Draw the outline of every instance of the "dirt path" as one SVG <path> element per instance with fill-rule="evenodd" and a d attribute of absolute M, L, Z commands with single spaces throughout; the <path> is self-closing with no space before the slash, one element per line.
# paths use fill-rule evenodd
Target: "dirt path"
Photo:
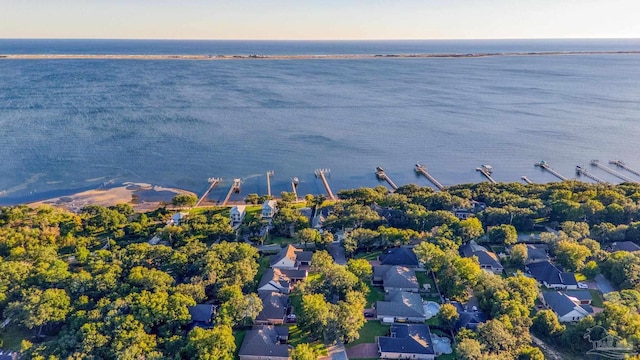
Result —
<path fill-rule="evenodd" d="M 548 345 L 542 340 L 531 334 L 531 338 L 534 344 L 536 344 L 543 352 L 545 356 L 545 359 L 552 360 L 563 360 L 564 358 L 562 355 Z"/>

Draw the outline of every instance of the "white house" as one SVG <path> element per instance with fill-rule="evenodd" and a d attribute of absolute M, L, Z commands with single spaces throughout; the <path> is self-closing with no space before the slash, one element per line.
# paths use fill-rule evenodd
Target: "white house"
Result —
<path fill-rule="evenodd" d="M 236 205 L 231 209 L 230 214 L 230 221 L 232 225 L 240 223 L 243 221 L 246 214 L 246 210 L 245 212 L 246 206 L 244 205 Z"/>
<path fill-rule="evenodd" d="M 277 204 L 276 200 L 271 199 L 273 200 L 267 200 L 263 203 L 262 208 L 262 218 L 270 219 L 274 216 L 277 211 Z"/>
<path fill-rule="evenodd" d="M 553 311 L 557 315 L 559 322 L 576 322 L 589 315 L 594 313 L 593 308 L 589 305 L 581 304 L 579 299 L 573 297 L 561 292 L 553 291 L 549 291 L 547 292 L 542 292 L 541 300 L 545 306 Z"/>

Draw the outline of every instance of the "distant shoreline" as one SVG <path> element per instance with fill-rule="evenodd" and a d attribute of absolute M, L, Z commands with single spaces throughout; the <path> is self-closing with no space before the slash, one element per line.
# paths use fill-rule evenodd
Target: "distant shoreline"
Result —
<path fill-rule="evenodd" d="M 84 59 L 91 60 L 199 60 L 203 61 L 220 60 L 344 60 L 381 59 L 398 58 L 402 59 L 415 58 L 474 58 L 512 56 L 555 56 L 578 55 L 640 55 L 640 50 L 632 51 L 563 51 L 541 52 L 508 52 L 486 53 L 431 53 L 409 54 L 338 54 L 316 55 L 187 55 L 173 55 L 169 54 L 159 55 L 125 54 L 0 54 L 0 60 L 80 60 Z"/>

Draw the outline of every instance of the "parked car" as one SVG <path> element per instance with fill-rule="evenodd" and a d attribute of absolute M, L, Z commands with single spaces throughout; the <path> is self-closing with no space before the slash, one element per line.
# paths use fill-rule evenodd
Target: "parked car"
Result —
<path fill-rule="evenodd" d="M 578 282 L 577 284 L 578 288 L 583 289 L 588 289 L 588 285 L 582 282 Z"/>

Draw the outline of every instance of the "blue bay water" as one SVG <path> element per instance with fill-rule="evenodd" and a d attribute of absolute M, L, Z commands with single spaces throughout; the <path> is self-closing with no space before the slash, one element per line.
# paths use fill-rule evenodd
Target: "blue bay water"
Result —
<path fill-rule="evenodd" d="M 322 184 L 312 175 L 315 168 L 331 168 L 329 181 L 334 189 L 377 185 L 374 168 L 382 165 L 396 183 L 430 184 L 413 173 L 414 162 L 422 162 L 443 185 L 484 181 L 474 169 L 482 163 L 492 164 L 497 181 L 519 181 L 523 174 L 536 183 L 557 180 L 532 165 L 543 158 L 562 174 L 573 178 L 575 165 L 588 166 L 590 159 L 622 159 L 632 167 L 640 168 L 640 55 L 526 56 L 512 57 L 327 60 L 190 61 L 97 60 L 0 60 L 0 193 L 0 204 L 9 204 L 94 188 L 108 180 L 145 182 L 188 189 L 202 194 L 208 177 L 221 177 L 226 181 L 210 197 L 222 198 L 235 176 L 244 179 L 243 196 L 251 192 L 266 193 L 265 171 L 274 170 L 274 193 L 290 189 L 290 177 L 300 177 L 300 193 L 323 193 Z M 30 53 L 163 54 L 299 54 L 456 53 L 546 51 L 619 51 L 640 50 L 639 40 L 332 42 L 253 42 L 0 40 L 0 54 Z M 621 181 L 595 168 L 593 173 L 612 183 Z"/>

